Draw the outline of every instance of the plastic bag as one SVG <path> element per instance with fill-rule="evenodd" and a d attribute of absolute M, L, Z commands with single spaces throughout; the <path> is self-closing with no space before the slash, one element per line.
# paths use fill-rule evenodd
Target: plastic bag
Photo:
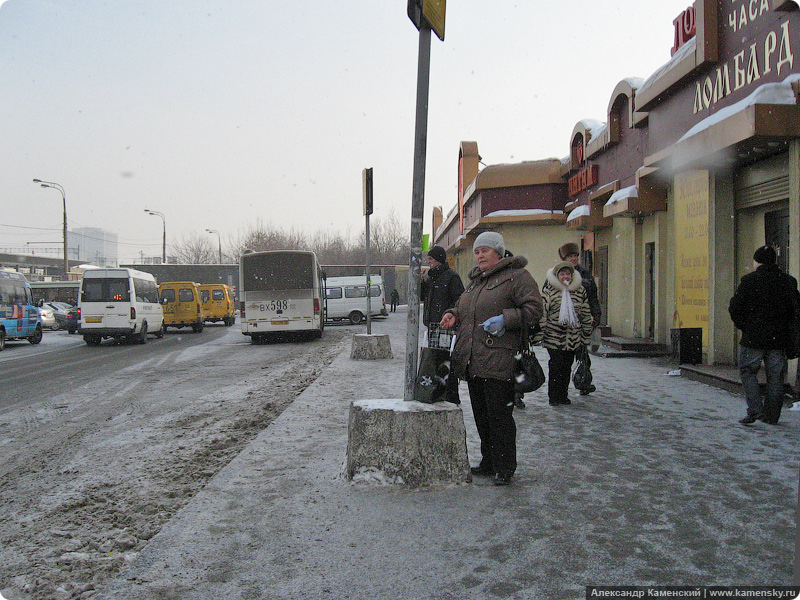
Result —
<path fill-rule="evenodd" d="M 450 355 L 449 350 L 422 347 L 420 353 L 420 360 L 418 372 L 415 383 L 414 400 L 424 403 L 433 403 L 446 400 L 446 386 L 447 380 L 450 375 Z"/>
<path fill-rule="evenodd" d="M 593 377 L 590 369 L 591 363 L 586 346 L 581 345 L 575 354 L 576 360 L 576 367 L 573 373 L 572 379 L 573 383 L 578 390 L 586 390 L 591 386 Z"/>

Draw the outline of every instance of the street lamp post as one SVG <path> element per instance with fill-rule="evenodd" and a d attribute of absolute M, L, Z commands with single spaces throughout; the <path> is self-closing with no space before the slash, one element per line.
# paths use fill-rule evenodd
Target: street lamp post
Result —
<path fill-rule="evenodd" d="M 143 209 L 150 215 L 160 216 L 162 220 L 163 231 L 162 240 L 162 260 L 163 264 L 166 264 L 166 235 L 165 218 L 164 214 L 158 211 L 154 211 L 149 209 Z"/>
<path fill-rule="evenodd" d="M 55 189 L 61 193 L 63 206 L 63 243 L 64 279 L 65 281 L 69 280 L 68 246 L 68 235 L 67 216 L 65 194 L 64 188 L 60 184 L 53 182 L 48 182 L 37 179 L 33 179 L 33 182 L 38 183 L 44 188 L 50 188 Z"/>
<path fill-rule="evenodd" d="M 220 232 L 217 230 L 206 229 L 206 232 L 214 234 L 217 234 L 218 240 L 218 248 L 219 264 L 222 264 L 221 240 Z"/>

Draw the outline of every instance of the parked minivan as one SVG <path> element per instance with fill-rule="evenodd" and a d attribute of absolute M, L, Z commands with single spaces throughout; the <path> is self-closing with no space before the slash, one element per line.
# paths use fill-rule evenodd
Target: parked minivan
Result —
<path fill-rule="evenodd" d="M 99 268 L 84 271 L 79 293 L 78 304 L 80 311 L 78 330 L 88 345 L 99 345 L 103 338 L 130 339 L 145 345 L 149 331 L 159 338 L 163 337 L 165 328 L 164 316 L 159 300 L 157 284 L 152 274 L 126 268 Z"/>
<path fill-rule="evenodd" d="M 204 319 L 207 322 L 214 322 L 221 321 L 227 326 L 233 325 L 235 321 L 235 305 L 232 288 L 225 284 L 217 283 L 215 284 L 200 284 L 200 289 L 202 308 L 205 316 Z"/>
<path fill-rule="evenodd" d="M 365 276 L 355 276 L 351 277 L 328 277 L 326 281 L 326 305 L 325 320 L 330 321 L 348 320 L 353 324 L 358 324 L 365 320 L 367 313 L 367 301 L 366 280 Z M 369 305 L 371 316 L 388 315 L 385 299 L 382 277 L 373 275 L 371 279 Z"/>
<path fill-rule="evenodd" d="M 175 327 L 179 328 L 190 326 L 195 333 L 202 332 L 205 318 L 201 300 L 200 287 L 196 282 L 166 282 L 158 285 L 158 293 L 163 310 L 166 327 Z"/>

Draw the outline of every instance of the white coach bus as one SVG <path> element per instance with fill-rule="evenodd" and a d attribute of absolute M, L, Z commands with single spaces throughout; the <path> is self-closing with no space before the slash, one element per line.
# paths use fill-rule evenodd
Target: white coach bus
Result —
<path fill-rule="evenodd" d="M 239 290 L 240 298 L 240 320 L 243 334 L 251 337 L 252 343 L 262 343 L 269 334 L 285 332 L 308 332 L 315 337 L 321 337 L 324 327 L 324 276 L 315 254 L 309 251 L 286 251 L 246 252 L 240 258 Z"/>

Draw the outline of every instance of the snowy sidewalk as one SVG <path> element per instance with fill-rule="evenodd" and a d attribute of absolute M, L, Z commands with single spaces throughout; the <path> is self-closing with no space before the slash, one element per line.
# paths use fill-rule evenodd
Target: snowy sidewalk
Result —
<path fill-rule="evenodd" d="M 424 490 L 346 481 L 342 476 L 346 450 L 348 409 L 354 399 L 403 397 L 406 313 L 399 312 L 373 324 L 372 334 L 390 334 L 395 359 L 378 361 L 352 361 L 348 344 L 323 375 L 155 537 L 121 576 L 98 595 L 102 598 L 132 600 L 162 598 L 191 599 L 462 599 L 499 597 L 548 600 L 585 598 L 586 585 L 791 585 L 800 443 L 800 412 L 784 411 L 780 426 L 736 424 L 744 413 L 744 400 L 718 388 L 666 374 L 674 367 L 656 359 L 592 359 L 597 392 L 586 398 L 572 392 L 572 406 L 549 407 L 545 388 L 526 397 L 527 409 L 516 412 L 519 467 L 513 485 L 500 489 L 481 477 L 471 483 Z M 471 463 L 479 461 L 478 444 L 464 383 L 461 390 Z M 546 352 L 539 354 L 546 371 Z"/>

